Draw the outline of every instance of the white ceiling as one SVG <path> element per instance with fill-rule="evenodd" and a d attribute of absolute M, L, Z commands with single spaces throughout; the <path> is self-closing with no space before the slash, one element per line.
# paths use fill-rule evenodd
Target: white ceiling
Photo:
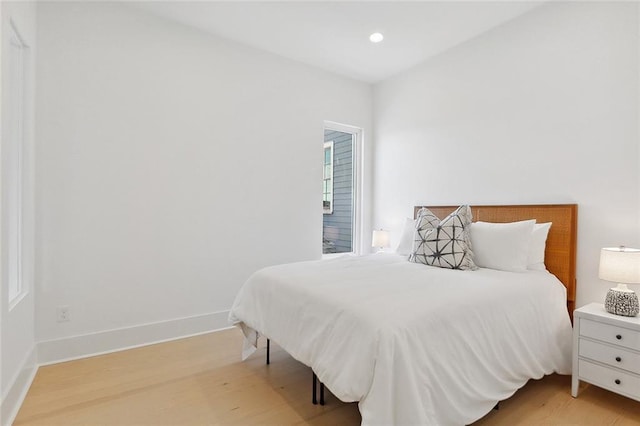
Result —
<path fill-rule="evenodd" d="M 542 3 L 538 1 L 438 1 L 406 2 L 380 1 L 369 2 L 357 1 L 310 2 L 298 1 L 279 2 L 213 1 L 156 1 L 135 3 L 136 7 L 228 39 L 346 76 L 371 83 L 385 79 L 526 12 Z M 386 38 L 380 43 L 372 44 L 367 37 L 374 32 L 382 32 Z"/>

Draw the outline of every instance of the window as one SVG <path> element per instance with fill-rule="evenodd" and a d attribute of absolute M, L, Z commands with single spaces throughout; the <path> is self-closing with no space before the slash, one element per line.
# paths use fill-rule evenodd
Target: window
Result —
<path fill-rule="evenodd" d="M 8 104 L 7 116 L 8 138 L 3 150 L 5 172 L 4 177 L 6 236 L 8 295 L 8 301 L 10 306 L 17 304 L 26 291 L 23 285 L 22 266 L 22 243 L 23 233 L 22 212 L 23 190 L 23 151 L 25 135 L 26 81 L 26 71 L 27 47 L 12 21 L 9 26 L 8 85 Z"/>
<path fill-rule="evenodd" d="M 323 254 L 340 253 L 359 253 L 361 249 L 360 245 L 361 210 L 360 206 L 361 182 L 358 175 L 362 169 L 360 165 L 361 141 L 361 129 L 335 123 L 325 122 L 324 141 L 323 196 L 323 229 L 322 238 Z"/>
<path fill-rule="evenodd" d="M 324 157 L 323 180 L 323 214 L 331 214 L 333 211 L 333 149 L 334 141 L 324 142 Z"/>

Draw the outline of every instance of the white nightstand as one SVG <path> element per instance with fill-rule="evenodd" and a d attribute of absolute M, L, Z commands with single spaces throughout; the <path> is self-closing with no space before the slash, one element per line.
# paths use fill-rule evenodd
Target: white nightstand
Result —
<path fill-rule="evenodd" d="M 582 380 L 636 400 L 640 401 L 640 317 L 626 317 L 609 314 L 602 304 L 592 303 L 574 311 L 573 350 L 572 396 L 577 398 L 579 381 Z"/>

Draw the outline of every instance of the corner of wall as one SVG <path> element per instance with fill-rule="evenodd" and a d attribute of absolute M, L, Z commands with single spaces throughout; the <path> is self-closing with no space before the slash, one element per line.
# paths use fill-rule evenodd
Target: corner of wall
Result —
<path fill-rule="evenodd" d="M 2 399 L 0 403 L 0 425 L 11 425 L 13 422 L 25 398 L 38 370 L 37 357 L 37 346 L 34 344 L 28 356 L 26 357 L 22 366 L 18 371 L 14 378 L 10 381 L 10 385 L 2 395 Z"/>

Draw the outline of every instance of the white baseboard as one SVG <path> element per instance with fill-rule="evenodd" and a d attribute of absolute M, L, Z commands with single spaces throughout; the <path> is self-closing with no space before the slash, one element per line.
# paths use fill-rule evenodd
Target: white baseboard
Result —
<path fill-rule="evenodd" d="M 207 314 L 152 323 L 76 336 L 59 339 L 38 342 L 38 361 L 40 365 L 45 365 L 114 352 L 187 337 L 210 332 L 230 327 L 227 320 L 229 311 L 222 311 Z"/>
<path fill-rule="evenodd" d="M 36 345 L 35 344 L 25 359 L 22 366 L 14 378 L 10 383 L 9 387 L 0 401 L 0 425 L 10 425 L 13 423 L 38 369 Z"/>

